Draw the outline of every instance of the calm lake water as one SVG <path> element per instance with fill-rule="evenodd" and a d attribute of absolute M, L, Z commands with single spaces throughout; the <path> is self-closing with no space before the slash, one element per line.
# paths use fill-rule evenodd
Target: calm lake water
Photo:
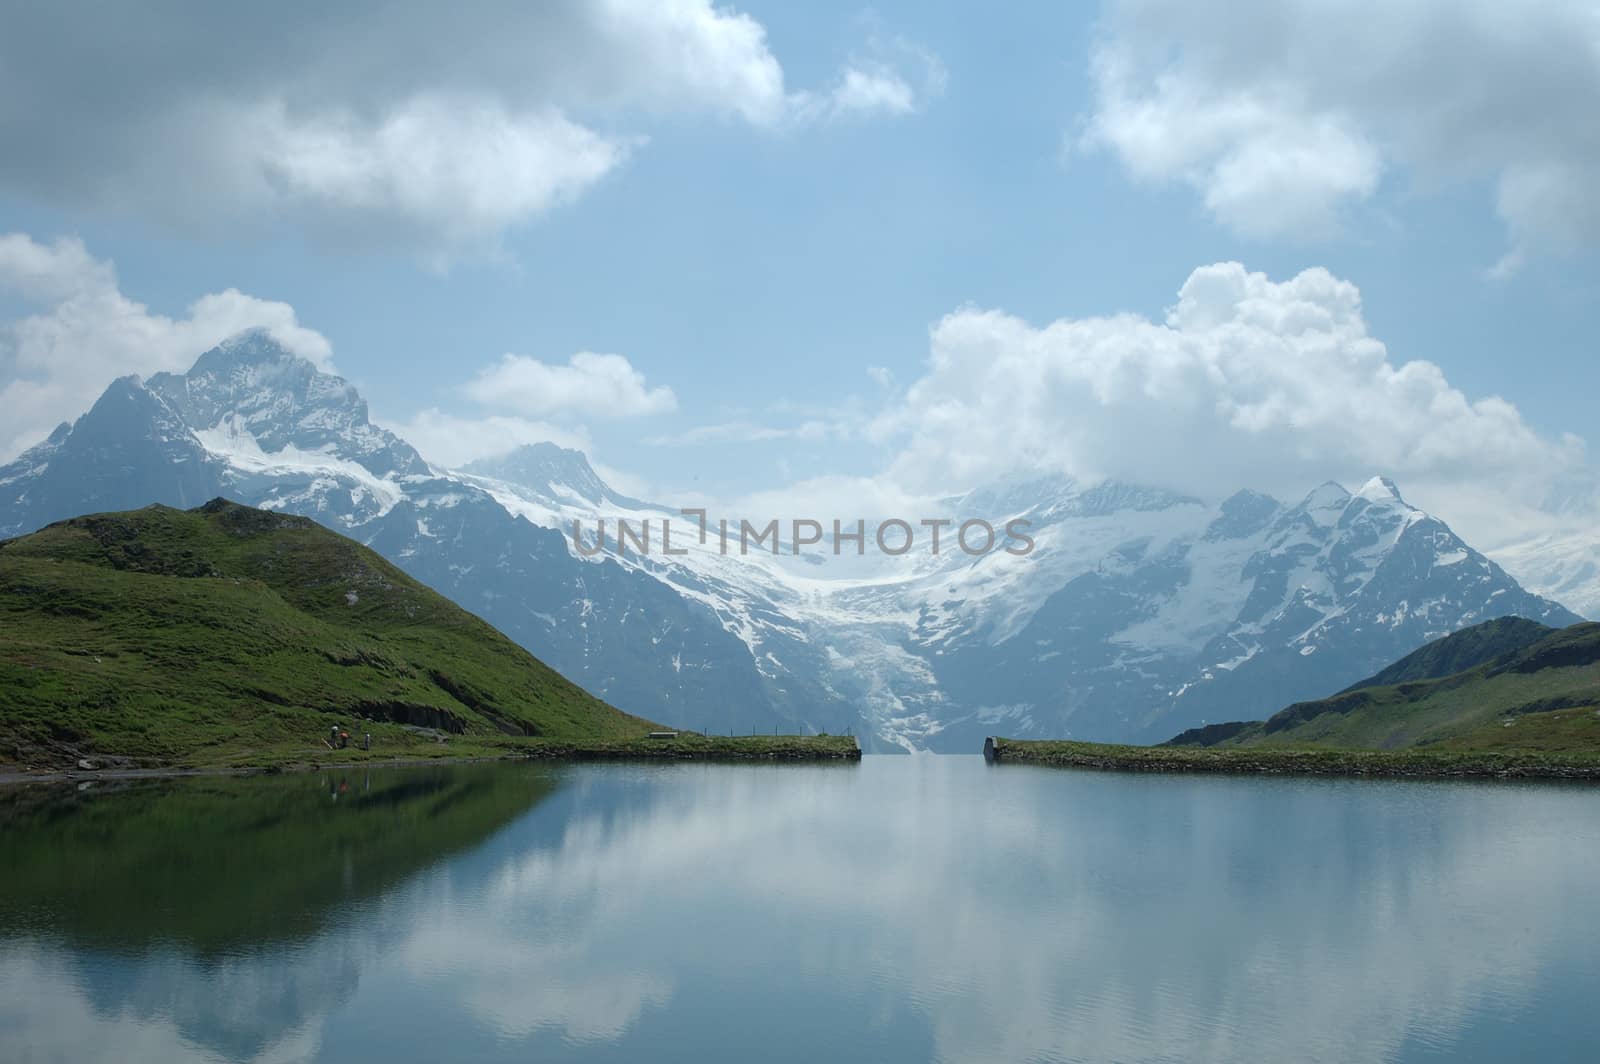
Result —
<path fill-rule="evenodd" d="M 852 766 L 492 766 L 340 772 L 296 777 L 0 789 L 0 1061 L 924 1061 L 1592 1061 L 1600 1058 L 1600 790 L 1560 786 L 1152 777 L 986 765 L 977 757 L 877 757 Z"/>

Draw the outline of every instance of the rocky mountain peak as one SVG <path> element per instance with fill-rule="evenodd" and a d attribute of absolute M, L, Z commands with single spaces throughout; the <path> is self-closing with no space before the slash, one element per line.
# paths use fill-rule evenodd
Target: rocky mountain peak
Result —
<path fill-rule="evenodd" d="M 1377 475 L 1368 480 L 1356 494 L 1356 497 L 1369 502 L 1389 504 L 1397 504 L 1404 507 L 1408 506 L 1394 481 L 1387 476 Z"/>
<path fill-rule="evenodd" d="M 210 428 L 227 412 L 254 422 L 299 417 L 311 410 L 319 411 L 323 423 L 349 428 L 365 426 L 368 422 L 367 405 L 353 387 L 339 377 L 321 372 L 314 363 L 289 351 L 262 329 L 240 333 L 202 354 L 186 374 L 156 374 L 148 384 L 182 410 L 196 428 Z"/>
<path fill-rule="evenodd" d="M 1352 498 L 1351 493 L 1339 483 L 1330 480 L 1312 490 L 1293 510 L 1293 514 L 1306 517 L 1319 526 L 1327 527 L 1335 525 Z"/>
<path fill-rule="evenodd" d="M 1205 539 L 1210 542 L 1245 539 L 1262 531 L 1276 518 L 1282 509 L 1282 504 L 1271 496 L 1251 490 L 1242 490 L 1225 500 L 1219 507 L 1219 515 L 1206 530 Z"/>
<path fill-rule="evenodd" d="M 254 327 L 232 335 L 199 356 L 190 371 L 190 376 L 211 374 L 240 367 L 269 365 L 290 362 L 310 362 L 292 351 L 274 337 L 267 328 Z"/>
<path fill-rule="evenodd" d="M 538 497 L 548 499 L 574 499 L 595 504 L 620 497 L 594 471 L 583 452 L 547 442 L 539 442 L 521 446 L 504 454 L 474 461 L 463 468 L 463 472 L 500 481 Z"/>
<path fill-rule="evenodd" d="M 242 445 L 270 456 L 289 450 L 320 453 L 356 462 L 377 475 L 426 472 L 427 466 L 414 449 L 391 433 L 370 423 L 367 403 L 352 385 L 289 350 L 262 328 L 241 332 L 202 354 L 186 374 L 158 373 L 147 382 L 210 447 L 230 450 Z"/>
<path fill-rule="evenodd" d="M 59 430 L 46 443 L 53 439 L 57 447 L 68 445 L 80 448 L 130 438 L 170 438 L 186 435 L 181 417 L 159 394 L 151 389 L 135 374 L 115 379 L 67 434 L 58 438 Z"/>

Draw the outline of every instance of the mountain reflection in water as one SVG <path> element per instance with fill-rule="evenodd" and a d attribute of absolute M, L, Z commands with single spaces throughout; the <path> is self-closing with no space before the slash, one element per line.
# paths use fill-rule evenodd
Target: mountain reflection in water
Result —
<path fill-rule="evenodd" d="M 985 765 L 976 757 L 879 757 L 855 766 L 470 765 L 262 779 L 144 782 L 111 789 L 9 788 L 0 801 L 0 1060 L 1010 1060 L 1497 1059 L 1532 1052 L 1541 1060 L 1588 1059 L 1591 1009 L 1582 992 L 1600 976 L 1600 921 L 1589 902 L 1600 864 L 1600 791 L 1548 786 L 1129 776 Z"/>

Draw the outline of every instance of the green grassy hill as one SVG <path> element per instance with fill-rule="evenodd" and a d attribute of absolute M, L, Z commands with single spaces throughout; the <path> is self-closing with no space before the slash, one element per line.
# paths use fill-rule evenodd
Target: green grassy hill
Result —
<path fill-rule="evenodd" d="M 1489 751 L 1508 753 L 1600 753 L 1600 624 L 1582 624 L 1555 631 L 1527 622 L 1500 622 L 1477 626 L 1429 645 L 1371 679 L 1328 699 L 1296 704 L 1261 722 L 1215 725 L 1184 733 L 1165 745 L 1179 747 L 1290 749 Z"/>
<path fill-rule="evenodd" d="M 1429 643 L 1376 674 L 1346 689 L 1352 691 L 1368 688 L 1392 686 L 1407 682 L 1445 678 L 1513 654 L 1555 633 L 1559 630 L 1522 617 L 1503 617 L 1467 628 Z"/>
<path fill-rule="evenodd" d="M 653 726 L 591 697 L 485 623 L 402 573 L 373 552 L 304 518 L 256 510 L 219 499 L 188 512 L 162 507 L 76 518 L 0 544 L 0 762 L 54 766 L 80 757 L 115 756 L 141 764 L 222 764 L 247 762 L 264 751 L 316 748 L 334 723 L 373 734 L 389 750 L 435 742 L 436 736 L 537 736 L 563 741 L 638 737 Z"/>

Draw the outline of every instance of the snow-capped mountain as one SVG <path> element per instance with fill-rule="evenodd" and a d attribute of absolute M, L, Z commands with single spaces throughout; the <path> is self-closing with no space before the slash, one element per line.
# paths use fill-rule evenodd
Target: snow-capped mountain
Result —
<path fill-rule="evenodd" d="M 548 507 L 552 513 L 584 517 L 611 509 L 622 511 L 648 509 L 645 505 L 615 492 L 599 478 L 581 452 L 546 443 L 537 443 L 520 447 L 506 454 L 470 463 L 459 472 L 483 481 L 505 486 L 527 503 Z"/>
<path fill-rule="evenodd" d="M 614 702 L 657 718 L 721 730 L 767 728 L 778 722 L 745 647 L 715 616 L 643 573 L 601 560 L 582 563 L 569 552 L 563 534 L 516 517 L 467 479 L 432 469 L 404 440 L 369 422 L 365 404 L 346 383 L 289 354 L 264 333 L 250 331 L 204 354 L 188 374 L 118 379 L 87 414 L 0 470 L 0 536 L 12 536 L 78 513 L 134 508 L 156 502 L 189 508 L 221 494 L 252 505 L 304 514 L 375 548 L 415 576 L 486 619 L 567 676 Z"/>
<path fill-rule="evenodd" d="M 993 553 L 874 588 L 882 616 L 916 614 L 901 648 L 928 671 L 919 693 L 923 713 L 878 718 L 880 728 L 938 748 L 968 748 L 984 734 L 1158 740 L 1195 723 L 1250 718 L 1321 691 L 1334 691 L 1431 639 L 1490 617 L 1514 614 L 1563 625 L 1579 619 L 1558 605 L 1528 593 L 1495 564 L 1466 545 L 1441 522 L 1405 503 L 1393 483 L 1376 477 L 1354 494 L 1327 483 L 1293 506 L 1245 491 L 1215 507 L 1164 491 L 1114 484 L 1082 488 L 1067 481 L 1026 483 L 958 499 L 954 509 L 1030 519 L 1038 548 L 1026 558 Z"/>
<path fill-rule="evenodd" d="M 1591 524 L 1586 524 L 1576 528 L 1542 534 L 1497 549 L 1494 554 L 1504 565 L 1516 572 L 1525 585 L 1541 594 L 1561 601 L 1588 618 L 1600 618 L 1600 535 Z"/>
<path fill-rule="evenodd" d="M 1245 491 L 1217 505 L 1164 490 L 1116 483 L 1084 485 L 1063 477 L 1017 478 L 945 500 L 924 517 L 1029 521 L 1031 554 L 912 551 L 896 557 L 817 545 L 795 554 L 785 529 L 782 550 L 723 551 L 714 532 L 703 541 L 677 509 L 638 501 L 608 487 L 580 453 L 540 443 L 454 472 L 433 467 L 396 435 L 369 422 L 365 403 L 350 386 L 252 331 L 205 353 L 187 374 L 117 380 L 88 413 L 0 470 L 0 535 L 15 535 L 69 515 L 152 503 L 193 506 L 215 495 L 307 515 L 364 542 L 496 626 L 578 682 L 629 711 L 686 726 L 735 731 L 855 729 L 868 748 L 974 749 L 984 733 L 1150 741 L 1208 721 L 1262 717 L 1295 700 L 1322 696 L 1373 672 L 1439 634 L 1510 613 L 1558 625 L 1578 620 L 1556 603 L 1533 595 L 1379 476 L 1354 493 L 1327 483 L 1293 505 Z M 587 555 L 570 538 L 577 521 L 591 544 L 601 519 L 610 525 L 604 551 Z M 650 553 L 618 546 L 617 520 L 654 537 Z M 670 519 L 678 555 L 663 552 L 660 535 Z"/>

